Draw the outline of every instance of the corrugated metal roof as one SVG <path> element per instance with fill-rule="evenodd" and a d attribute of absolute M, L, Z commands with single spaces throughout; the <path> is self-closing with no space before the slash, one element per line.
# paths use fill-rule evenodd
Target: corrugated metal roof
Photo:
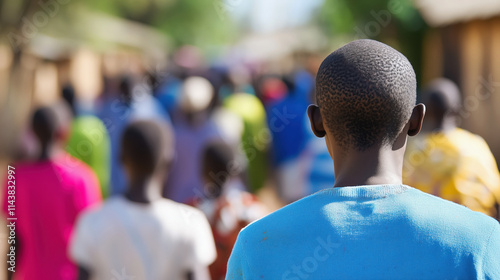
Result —
<path fill-rule="evenodd" d="M 423 17 L 430 26 L 441 26 L 477 19 L 484 19 L 500 15 L 500 0 L 413 0 L 416 7 L 421 13 Z"/>

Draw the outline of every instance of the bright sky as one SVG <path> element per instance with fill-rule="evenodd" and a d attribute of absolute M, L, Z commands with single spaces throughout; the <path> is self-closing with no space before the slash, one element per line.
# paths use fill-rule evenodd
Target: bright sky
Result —
<path fill-rule="evenodd" d="M 308 23 L 314 14 L 314 12 L 322 6 L 324 0 L 226 0 L 226 4 L 231 12 L 237 20 L 240 20 L 250 25 L 253 30 L 257 32 L 271 32 L 285 28 L 299 26 Z"/>

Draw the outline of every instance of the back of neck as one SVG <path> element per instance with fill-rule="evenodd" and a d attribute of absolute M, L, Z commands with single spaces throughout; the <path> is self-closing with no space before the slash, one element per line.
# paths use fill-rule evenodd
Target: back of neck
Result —
<path fill-rule="evenodd" d="M 124 195 L 127 200 L 138 203 L 149 204 L 157 200 L 162 199 L 161 190 L 161 183 L 151 177 L 141 178 L 132 180 L 127 190 Z"/>
<path fill-rule="evenodd" d="M 351 151 L 343 153 L 337 153 L 334 159 L 335 179 L 334 187 L 369 185 L 402 184 L 402 173 L 404 149 L 397 150 L 393 151 L 390 147 L 379 147 L 373 148 L 366 151 Z"/>
<path fill-rule="evenodd" d="M 46 145 L 42 145 L 41 148 L 40 153 L 37 160 L 40 161 L 45 161 L 53 159 L 56 155 L 62 152 L 60 149 L 58 149 L 56 145 L 52 144 L 48 144 Z"/>

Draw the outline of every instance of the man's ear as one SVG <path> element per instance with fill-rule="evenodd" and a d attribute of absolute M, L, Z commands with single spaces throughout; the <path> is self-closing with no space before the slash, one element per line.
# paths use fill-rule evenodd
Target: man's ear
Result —
<path fill-rule="evenodd" d="M 325 136 L 326 132 L 323 123 L 322 116 L 321 116 L 319 107 L 316 105 L 309 105 L 307 109 L 307 113 L 310 121 L 311 128 L 313 132 L 317 137 L 321 138 Z"/>
<path fill-rule="evenodd" d="M 420 103 L 413 108 L 413 111 L 409 121 L 409 126 L 408 133 L 406 133 L 410 136 L 414 136 L 417 135 L 420 131 L 422 127 L 423 121 L 425 114 L 426 108 L 424 104 Z"/>

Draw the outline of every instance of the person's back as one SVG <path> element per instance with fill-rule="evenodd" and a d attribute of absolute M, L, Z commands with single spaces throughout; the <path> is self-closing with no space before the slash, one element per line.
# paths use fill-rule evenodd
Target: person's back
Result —
<path fill-rule="evenodd" d="M 494 219 L 402 184 L 403 160 L 407 137 L 417 135 L 421 128 L 426 106 L 421 104 L 416 105 L 416 79 L 411 65 L 404 56 L 386 45 L 370 40 L 357 40 L 333 52 L 323 62 L 316 77 L 318 106 L 312 105 L 307 109 L 312 129 L 317 137 L 324 137 L 334 162 L 335 182 L 332 188 L 324 190 L 298 201 L 246 227 L 240 234 L 229 261 L 227 279 L 500 279 L 500 225 Z"/>
<path fill-rule="evenodd" d="M 244 274 L 246 279 L 258 279 L 263 275 L 265 279 L 498 279 L 499 243 L 500 228 L 497 222 L 464 207 L 441 199 L 404 185 L 365 186 L 338 188 L 324 190 L 296 202 L 252 224 L 241 233 L 238 241 L 240 245 L 233 255 L 230 265 L 237 265 L 238 269 L 232 270 L 226 279 L 242 279 L 239 275 Z"/>
<path fill-rule="evenodd" d="M 186 203 L 194 198 L 203 196 L 203 183 L 200 175 L 201 171 L 201 158 L 204 145 L 209 142 L 220 139 L 218 130 L 212 120 L 208 119 L 196 126 L 192 126 L 186 122 L 179 120 L 174 126 L 176 142 L 176 158 L 172 167 L 171 176 L 169 176 L 164 192 L 166 197 L 178 202 Z"/>
<path fill-rule="evenodd" d="M 111 167 L 109 190 L 108 195 L 111 196 L 123 194 L 126 190 L 127 184 L 127 180 L 125 172 L 120 163 L 121 137 L 126 127 L 131 121 L 138 120 L 155 120 L 170 123 L 170 118 L 167 112 L 163 109 L 159 103 L 150 93 L 149 89 L 145 86 L 141 84 L 135 85 L 130 77 L 125 77 L 121 79 L 119 92 L 114 96 L 111 95 L 106 98 L 98 110 L 98 116 L 102 121 L 106 128 L 109 136 L 110 148 L 110 169 Z"/>
<path fill-rule="evenodd" d="M 175 143 L 175 152 L 176 156 L 172 165 L 172 169 L 165 185 L 164 192 L 164 197 L 168 198 L 181 203 L 186 203 L 192 200 L 203 196 L 203 184 L 201 176 L 201 159 L 204 146 L 208 143 L 220 139 L 220 133 L 209 113 L 209 107 L 214 95 L 213 88 L 209 81 L 201 77 L 189 77 L 183 84 L 179 107 L 176 116 L 174 124 Z"/>
<path fill-rule="evenodd" d="M 110 161 L 110 142 L 108 133 L 104 125 L 100 119 L 94 116 L 88 115 L 76 117 L 73 122 L 71 132 L 66 149 L 68 153 L 89 165 L 96 174 L 98 178 L 101 190 L 102 196 L 107 197 L 109 193 Z"/>
<path fill-rule="evenodd" d="M 77 268 L 70 260 L 67 255 L 67 250 L 71 233 L 78 214 L 84 209 L 101 200 L 99 184 L 95 175 L 91 169 L 82 162 L 63 152 L 59 152 L 55 155 L 44 158 L 32 163 L 14 164 L 15 172 L 15 217 L 16 245 L 18 260 L 13 279 L 75 279 L 77 272 Z M 50 115 L 51 108 L 46 108 L 36 111 L 34 119 L 41 119 L 40 115 Z M 3 211 L 11 219 L 9 208 L 10 204 L 7 194 L 4 198 Z M 45 126 L 49 122 L 43 122 Z"/>
<path fill-rule="evenodd" d="M 498 218 L 498 206 L 500 202 L 500 176 L 496 162 L 485 140 L 478 135 L 457 127 L 457 122 L 461 106 L 459 89 L 454 83 L 442 78 L 434 81 L 422 92 L 423 100 L 428 107 L 428 111 L 424 127 L 427 132 L 409 141 L 405 158 L 405 164 L 403 180 L 405 183 L 423 191 L 463 205 L 473 210 Z"/>
<path fill-rule="evenodd" d="M 109 193 L 110 161 L 110 142 L 109 135 L 102 121 L 97 117 L 92 115 L 79 113 L 74 88 L 69 84 L 62 88 L 62 99 L 66 101 L 70 108 L 72 113 L 72 120 L 70 134 L 66 145 L 65 150 L 74 157 L 79 159 L 88 165 L 95 173 L 99 181 L 102 196 L 107 197 Z"/>
<path fill-rule="evenodd" d="M 204 192 L 206 195 L 195 200 L 190 204 L 201 210 L 206 216 L 212 229 L 216 246 L 217 254 L 217 258 L 209 268 L 212 280 L 217 280 L 224 279 L 226 273 L 227 263 L 238 234 L 245 226 L 254 221 L 261 218 L 267 214 L 267 210 L 263 204 L 259 202 L 258 198 L 252 194 L 247 192 L 245 186 L 240 178 L 241 174 L 230 168 L 235 161 L 234 154 L 230 146 L 221 141 L 216 141 L 205 145 L 202 157 L 202 176 L 204 184 Z"/>
<path fill-rule="evenodd" d="M 268 171 L 268 165 L 266 152 L 268 147 L 268 141 L 270 136 L 266 121 L 266 113 L 263 104 L 256 96 L 246 93 L 235 93 L 224 100 L 223 106 L 230 111 L 242 118 L 244 124 L 244 128 L 241 142 L 241 146 L 245 154 L 248 161 L 248 168 L 249 188 L 250 192 L 255 193 L 264 186 Z"/>
<path fill-rule="evenodd" d="M 16 231 L 19 237 L 19 270 L 14 274 L 16 279 L 75 279 L 77 270 L 75 265 L 71 262 L 66 253 L 73 226 L 79 213 L 88 206 L 100 200 L 99 184 L 95 175 L 85 164 L 67 154 L 52 160 L 41 162 L 14 165 L 16 173 L 16 198 L 15 202 L 16 212 Z M 8 205 L 6 199 L 3 210 L 8 214 Z"/>
<path fill-rule="evenodd" d="M 149 120 L 132 122 L 124 131 L 121 146 L 121 154 L 122 162 L 129 178 L 129 186 L 124 195 L 111 198 L 99 208 L 86 212 L 79 219 L 76 231 L 72 239 L 70 253 L 71 257 L 80 268 L 79 279 L 124 279 L 128 277 L 147 280 L 166 279 L 178 280 L 185 279 L 208 279 L 208 266 L 216 257 L 214 242 L 209 224 L 202 212 L 192 207 L 167 200 L 161 196 L 164 177 L 168 171 L 173 158 L 173 136 L 168 124 Z"/>
<path fill-rule="evenodd" d="M 405 174 L 405 183 L 423 191 L 466 206 L 470 209 L 486 214 L 493 217 L 499 217 L 497 208 L 500 201 L 500 178 L 495 160 L 486 142 L 481 137 L 463 129 L 456 128 L 451 131 L 430 133 L 414 141 L 409 145 L 406 159 L 408 163 Z M 417 163 L 411 160 L 415 157 L 419 157 Z"/>
<path fill-rule="evenodd" d="M 194 265 L 199 262 L 207 264 L 213 261 L 215 255 L 210 228 L 203 213 L 192 207 L 165 199 L 160 199 L 149 204 L 136 203 L 128 200 L 121 196 L 111 197 L 102 207 L 88 212 L 80 219 L 76 237 L 77 243 L 72 249 L 72 256 L 81 266 L 88 267 L 92 272 L 93 279 L 130 279 L 122 277 L 134 277 L 131 279 L 185 279 L 188 272 L 192 271 Z"/>

